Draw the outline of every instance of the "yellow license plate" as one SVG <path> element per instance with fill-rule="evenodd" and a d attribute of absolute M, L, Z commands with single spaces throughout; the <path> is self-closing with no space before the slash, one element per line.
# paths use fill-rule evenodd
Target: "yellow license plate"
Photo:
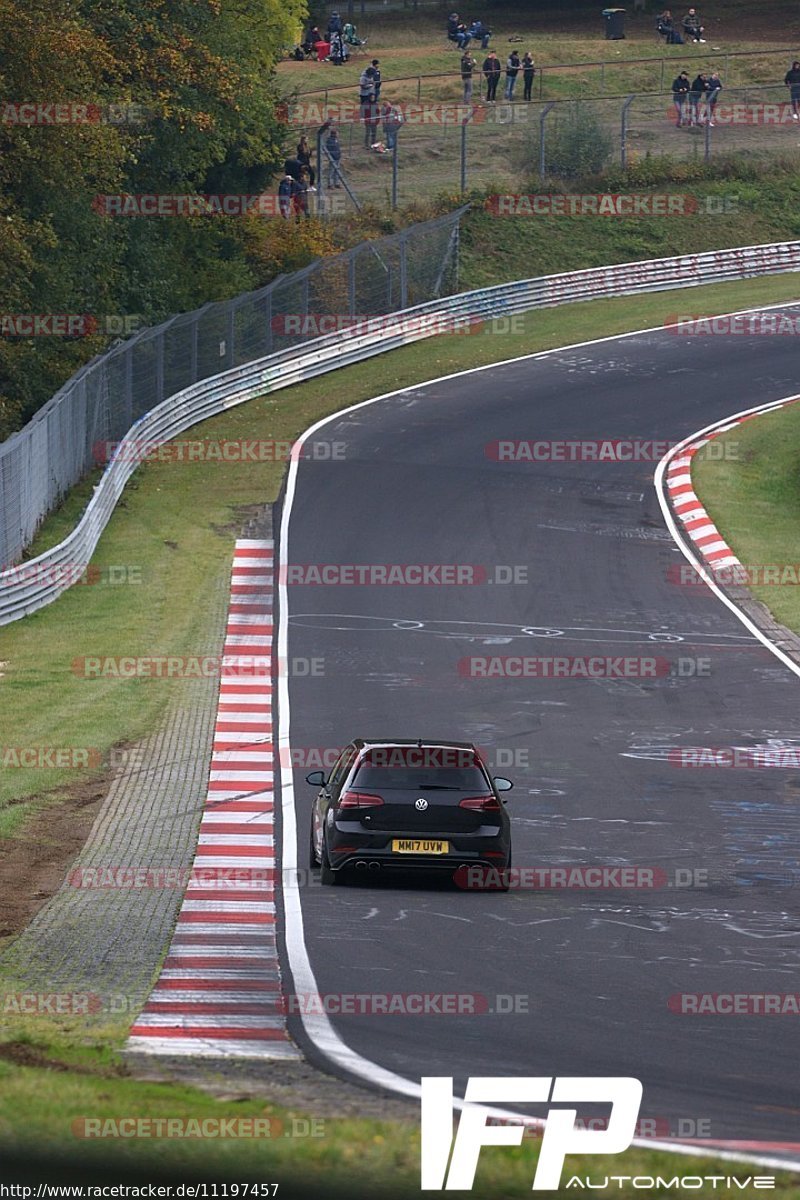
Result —
<path fill-rule="evenodd" d="M 449 850 L 449 842 L 438 840 L 408 839 L 392 839 L 392 849 L 393 853 L 427 854 L 434 855 L 447 854 Z"/>

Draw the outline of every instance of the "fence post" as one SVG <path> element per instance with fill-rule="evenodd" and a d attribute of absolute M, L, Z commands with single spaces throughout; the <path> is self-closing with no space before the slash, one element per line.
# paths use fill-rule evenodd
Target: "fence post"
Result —
<path fill-rule="evenodd" d="M 391 206 L 393 210 L 397 210 L 398 198 L 398 153 L 399 129 L 394 129 L 394 142 L 392 152 L 392 187 Z"/>
<path fill-rule="evenodd" d="M 272 301 L 273 289 L 271 286 L 267 291 L 265 297 L 265 352 L 270 354 L 273 350 L 273 329 L 272 325 L 273 315 Z"/>
<path fill-rule="evenodd" d="M 661 60 L 660 85 L 659 91 L 664 92 L 665 61 L 664 57 Z"/>
<path fill-rule="evenodd" d="M 621 115 L 621 133 L 620 160 L 622 169 L 625 170 L 627 166 L 627 150 L 626 146 L 628 122 L 628 112 L 632 103 L 635 98 L 635 94 L 628 97 L 622 108 Z"/>
<path fill-rule="evenodd" d="M 324 132 L 328 127 L 328 121 L 317 129 L 316 142 L 317 172 L 317 213 L 320 218 L 324 219 L 325 215 L 325 205 L 323 157 L 323 148 L 322 141 Z"/>
<path fill-rule="evenodd" d="M 707 114 L 705 125 L 704 160 L 707 164 L 710 160 L 711 154 L 711 144 L 710 123 L 711 117 Z"/>
<path fill-rule="evenodd" d="M 605 91 L 605 62 L 601 62 L 601 77 L 600 81 L 601 87 L 601 92 L 604 93 Z"/>
<path fill-rule="evenodd" d="M 400 308 L 404 309 L 408 307 L 408 289 L 407 266 L 407 235 L 405 232 L 401 235 L 399 244 L 400 248 Z"/>
<path fill-rule="evenodd" d="M 356 312 L 356 267 L 357 247 L 350 252 L 348 263 L 348 298 L 349 316 L 355 316 Z"/>
<path fill-rule="evenodd" d="M 235 364 L 235 306 L 233 301 L 230 301 L 227 313 L 227 328 L 226 332 L 227 346 L 227 355 L 228 365 L 232 368 Z"/>
<path fill-rule="evenodd" d="M 418 76 L 417 81 L 417 101 L 419 102 L 421 98 L 421 76 Z"/>
<path fill-rule="evenodd" d="M 126 430 L 133 422 L 133 351 L 131 347 L 128 347 L 125 353 L 124 381 L 125 393 L 125 410 L 127 423 Z M 192 382 L 196 381 L 196 371 L 193 371 Z M 196 356 L 196 344 L 193 340 L 193 348 Z M 195 336 L 196 334 L 196 324 L 195 326 Z"/>
<path fill-rule="evenodd" d="M 461 126 L 460 172 L 460 194 L 463 196 L 466 190 L 467 160 L 467 127 L 469 122 L 472 118 L 474 110 L 471 109 L 469 113 L 462 119 Z"/>
<path fill-rule="evenodd" d="M 547 116 L 555 105 L 555 102 L 551 102 L 542 109 L 539 118 L 539 174 L 541 179 L 545 179 L 546 171 L 545 134 L 545 121 Z"/>
<path fill-rule="evenodd" d="M 160 403 L 164 398 L 164 330 L 160 330 L 156 339 L 156 403 Z"/>
<path fill-rule="evenodd" d="M 193 383 L 198 381 L 199 357 L 199 318 L 196 314 L 192 324 L 191 335 L 191 364 L 190 368 L 191 380 Z"/>

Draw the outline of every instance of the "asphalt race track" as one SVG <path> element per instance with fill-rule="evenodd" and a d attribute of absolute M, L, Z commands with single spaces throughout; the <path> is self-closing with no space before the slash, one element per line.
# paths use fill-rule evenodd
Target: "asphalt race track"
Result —
<path fill-rule="evenodd" d="M 331 1017 L 339 1036 L 363 1057 L 409 1080 L 453 1074 L 460 1096 L 468 1075 L 634 1075 L 644 1082 L 643 1112 L 659 1135 L 755 1141 L 800 1162 L 797 1015 L 687 1015 L 673 997 L 688 993 L 785 994 L 796 990 L 800 960 L 800 769 L 681 769 L 669 754 L 686 747 L 800 746 L 800 682 L 704 587 L 678 585 L 675 573 L 685 561 L 665 528 L 652 481 L 656 462 L 498 462 L 485 447 L 502 440 L 651 439 L 676 442 L 718 418 L 800 391 L 800 357 L 791 337 L 680 337 L 659 331 L 567 349 L 411 389 L 328 421 L 311 438 L 347 444 L 342 460 L 300 462 L 284 552 L 291 564 L 468 564 L 525 569 L 526 582 L 428 586 L 290 585 L 287 623 L 289 656 L 324 660 L 323 675 L 289 677 L 292 751 L 340 747 L 353 736 L 472 739 L 516 785 L 509 798 L 516 868 L 629 865 L 662 870 L 657 888 L 521 889 L 505 894 L 464 891 L 438 881 L 368 877 L 346 887 L 303 887 L 301 905 L 311 966 L 321 994 L 475 994 L 483 1011 L 461 1015 L 362 1014 Z M 506 655 L 660 657 L 656 678 L 474 678 L 464 660 Z M 306 866 L 311 790 L 303 776 L 320 763 L 307 760 L 294 771 L 300 866 Z"/>

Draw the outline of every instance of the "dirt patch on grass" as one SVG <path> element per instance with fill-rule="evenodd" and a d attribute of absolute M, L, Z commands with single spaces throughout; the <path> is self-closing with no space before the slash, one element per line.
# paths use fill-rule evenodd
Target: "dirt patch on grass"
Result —
<path fill-rule="evenodd" d="M 53 1058 L 29 1043 L 17 1041 L 0 1042 L 0 1059 L 21 1067 L 44 1069 L 56 1072 L 105 1077 L 126 1076 L 128 1072 L 124 1064 L 101 1068 L 67 1062 Z"/>
<path fill-rule="evenodd" d="M 12 802 L 34 805 L 34 811 L 14 837 L 0 838 L 0 948 L 23 929 L 61 885 L 68 869 L 84 845 L 99 809 L 108 792 L 115 771 L 110 770 L 94 779 L 60 787 L 56 790 Z"/>

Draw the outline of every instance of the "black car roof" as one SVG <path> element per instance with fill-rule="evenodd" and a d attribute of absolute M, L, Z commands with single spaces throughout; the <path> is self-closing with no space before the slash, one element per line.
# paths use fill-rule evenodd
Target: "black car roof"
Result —
<path fill-rule="evenodd" d="M 349 743 L 359 749 L 377 746 L 413 747 L 422 746 L 442 747 L 475 751 L 476 749 L 473 743 L 438 739 L 401 739 L 379 738 L 356 738 Z"/>

